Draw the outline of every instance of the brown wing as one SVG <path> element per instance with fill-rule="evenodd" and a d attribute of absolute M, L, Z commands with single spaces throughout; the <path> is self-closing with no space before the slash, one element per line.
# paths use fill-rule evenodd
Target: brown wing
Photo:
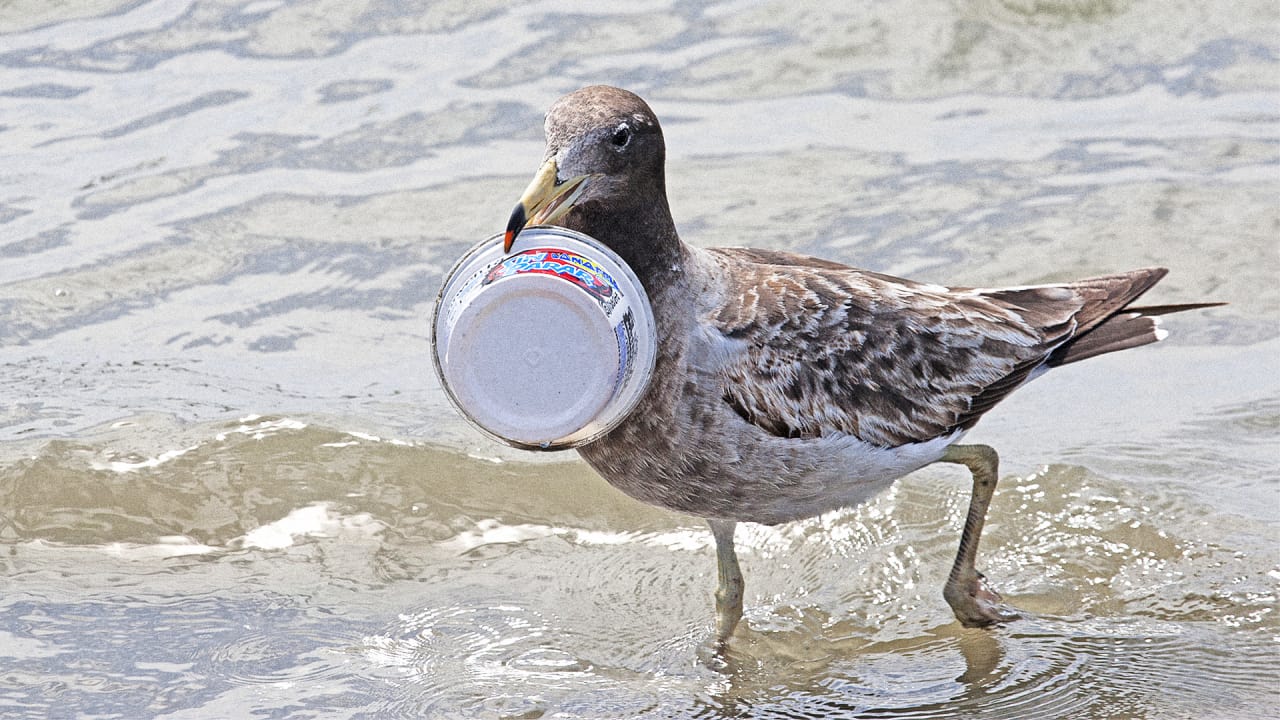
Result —
<path fill-rule="evenodd" d="M 725 337 L 746 344 L 724 373 L 723 399 L 745 420 L 781 437 L 817 437 L 838 431 L 884 447 L 926 441 L 975 424 L 980 416 L 1043 367 L 1057 348 L 1067 346 L 1078 331 L 1100 325 L 1157 280 L 1163 271 L 1142 271 L 1066 285 L 993 290 L 951 289 L 918 283 L 780 252 L 715 248 L 732 281 L 727 298 L 713 322 Z"/>

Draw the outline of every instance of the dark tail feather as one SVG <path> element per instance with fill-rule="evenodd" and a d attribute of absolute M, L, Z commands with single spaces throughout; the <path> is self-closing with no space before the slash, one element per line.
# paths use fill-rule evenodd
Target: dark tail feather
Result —
<path fill-rule="evenodd" d="M 1134 306 L 1125 308 L 1126 312 L 1135 312 L 1150 316 L 1159 316 L 1191 310 L 1224 306 L 1229 303 L 1223 302 L 1209 302 L 1207 303 L 1196 303 L 1138 306 Z"/>
<path fill-rule="evenodd" d="M 1126 307 L 1116 312 L 1054 351 L 1046 363 L 1051 366 L 1058 366 L 1108 353 L 1153 343 L 1164 338 L 1168 332 L 1159 328 L 1159 320 L 1157 316 L 1189 310 L 1220 306 L 1226 303 L 1210 303 L 1176 304 L 1153 306 L 1138 306 Z"/>

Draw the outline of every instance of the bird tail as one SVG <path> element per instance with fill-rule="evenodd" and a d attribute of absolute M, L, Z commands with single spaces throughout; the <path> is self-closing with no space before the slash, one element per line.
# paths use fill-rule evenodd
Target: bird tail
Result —
<path fill-rule="evenodd" d="M 1075 316 L 1077 327 L 1071 339 L 1054 350 L 1047 360 L 1049 366 L 1062 365 L 1117 351 L 1157 342 L 1167 337 L 1167 331 L 1159 327 L 1161 315 L 1223 305 L 1219 302 L 1141 306 L 1129 305 L 1168 273 L 1166 268 L 1146 268 L 1121 274 L 1088 279 L 1072 283 L 1068 286 L 1085 301 Z"/>
<path fill-rule="evenodd" d="M 1221 306 L 1227 304 L 1220 302 L 1199 303 L 1125 307 L 1120 311 L 1109 316 L 1100 323 L 1054 351 L 1046 364 L 1053 366 L 1066 364 L 1108 353 L 1153 343 L 1165 338 L 1169 332 L 1159 327 L 1161 315 L 1197 309 Z"/>

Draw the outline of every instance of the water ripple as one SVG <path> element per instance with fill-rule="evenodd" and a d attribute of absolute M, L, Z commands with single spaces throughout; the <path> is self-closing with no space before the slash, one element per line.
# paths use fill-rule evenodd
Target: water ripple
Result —
<path fill-rule="evenodd" d="M 383 707 L 385 712 L 397 715 L 491 714 L 503 718 L 537 718 L 550 709 L 543 698 L 544 694 L 582 696 L 607 683 L 595 673 L 591 662 L 559 647 L 545 619 L 521 606 L 498 605 L 485 607 L 461 606 L 427 609 L 402 617 L 386 633 L 365 638 L 361 651 L 374 667 L 394 671 L 390 677 L 413 688 L 399 703 Z M 651 696 L 626 703 L 629 712 L 652 703 Z M 619 700 L 614 687 L 610 692 L 615 707 Z M 603 705 L 598 707 L 603 717 L 610 716 Z"/>

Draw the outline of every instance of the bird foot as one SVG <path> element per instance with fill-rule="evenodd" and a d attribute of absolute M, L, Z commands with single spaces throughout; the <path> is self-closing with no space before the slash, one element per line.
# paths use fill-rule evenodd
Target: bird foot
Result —
<path fill-rule="evenodd" d="M 695 651 L 698 659 L 704 667 L 719 672 L 727 672 L 732 668 L 731 649 L 728 644 L 727 639 L 713 636 L 699 643 Z"/>
<path fill-rule="evenodd" d="M 1023 616 L 1018 610 L 1004 603 L 1000 594 L 989 587 L 984 576 L 975 570 L 966 577 L 949 579 L 944 589 L 944 596 L 959 621 L 966 627 L 985 627 L 1018 619 Z"/>

